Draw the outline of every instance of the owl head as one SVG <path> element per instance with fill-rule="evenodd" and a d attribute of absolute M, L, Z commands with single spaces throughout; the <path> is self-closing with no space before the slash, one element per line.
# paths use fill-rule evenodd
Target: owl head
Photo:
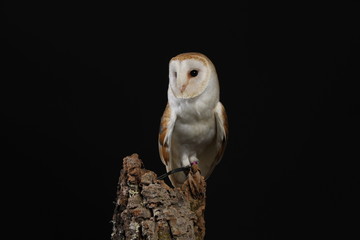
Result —
<path fill-rule="evenodd" d="M 218 89 L 218 81 L 216 71 L 214 66 L 210 59 L 203 54 L 195 52 L 189 52 L 180 54 L 172 58 L 169 63 L 169 89 L 174 96 L 179 99 L 187 99 L 194 98 L 202 94 L 209 86 L 213 86 L 212 90 L 213 89 Z"/>

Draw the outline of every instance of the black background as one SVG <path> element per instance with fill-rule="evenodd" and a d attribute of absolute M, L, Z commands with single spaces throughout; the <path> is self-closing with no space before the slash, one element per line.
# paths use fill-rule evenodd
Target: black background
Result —
<path fill-rule="evenodd" d="M 165 170 L 158 156 L 157 139 L 160 118 L 167 101 L 168 65 L 170 58 L 182 52 L 195 51 L 205 53 L 214 63 L 218 72 L 221 89 L 221 100 L 227 110 L 230 128 L 230 138 L 224 157 L 207 182 L 206 239 L 323 239 L 334 236 L 341 239 L 358 236 L 359 197 L 358 170 L 355 165 L 359 158 L 359 96 L 356 84 L 359 80 L 358 46 L 359 42 L 358 15 L 359 4 L 352 3 L 316 5 L 263 4 L 253 5 L 242 2 L 232 5 L 206 3 L 206 8 L 200 4 L 177 2 L 172 6 L 137 3 L 128 5 L 101 2 L 71 3 L 49 1 L 41 3 L 7 1 L 2 9 L 1 84 L 3 131 L 6 143 L 3 154 L 4 173 L 11 173 L 6 182 L 17 200 L 11 212 L 17 220 L 12 222 L 18 227 L 13 236 L 27 235 L 39 239 L 110 239 L 117 182 L 124 157 L 137 152 L 147 168 L 161 175 Z M 28 232 L 22 229 L 30 225 Z"/>

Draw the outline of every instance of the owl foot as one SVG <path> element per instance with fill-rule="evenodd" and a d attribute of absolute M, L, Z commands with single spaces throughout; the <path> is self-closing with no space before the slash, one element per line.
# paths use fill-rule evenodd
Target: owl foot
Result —
<path fill-rule="evenodd" d="M 188 187 L 189 191 L 194 199 L 200 199 L 204 198 L 204 194 L 205 190 L 204 191 L 206 184 L 204 178 L 201 174 L 200 171 L 198 164 L 197 164 L 194 162 L 191 167 L 190 172 L 188 175 L 188 177 L 183 186 L 185 190 L 186 187 L 187 189 Z"/>

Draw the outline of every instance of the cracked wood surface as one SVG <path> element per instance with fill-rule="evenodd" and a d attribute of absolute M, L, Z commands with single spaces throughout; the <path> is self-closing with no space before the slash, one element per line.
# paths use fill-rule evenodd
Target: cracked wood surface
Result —
<path fill-rule="evenodd" d="M 157 180 L 157 175 L 153 172 L 144 168 L 143 162 L 136 153 L 123 159 L 123 167 L 120 172 L 114 213 L 112 218 L 113 228 L 111 236 L 111 240 L 136 240 L 146 239 L 153 240 L 174 239 L 178 240 L 193 239 L 199 240 L 204 239 L 205 233 L 205 221 L 204 219 L 206 191 L 206 183 L 196 164 L 192 166 L 188 178 L 184 183 L 181 188 L 174 188 L 170 187 L 162 180 Z"/>

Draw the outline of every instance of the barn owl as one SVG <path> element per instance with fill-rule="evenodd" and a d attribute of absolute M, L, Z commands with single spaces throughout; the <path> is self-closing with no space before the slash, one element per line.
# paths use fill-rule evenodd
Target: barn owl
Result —
<path fill-rule="evenodd" d="M 201 174 L 207 179 L 221 159 L 224 152 L 228 137 L 228 124 L 226 111 L 219 99 L 220 92 L 218 79 L 216 70 L 213 64 L 209 58 L 203 54 L 194 52 L 182 53 L 172 58 L 169 63 L 169 82 L 167 96 L 168 100 L 160 122 L 160 129 L 158 137 L 159 154 L 162 161 L 168 171 L 189 166 L 193 164 L 198 164 Z M 174 187 L 180 187 L 187 177 L 184 172 L 177 172 L 168 176 Z"/>

